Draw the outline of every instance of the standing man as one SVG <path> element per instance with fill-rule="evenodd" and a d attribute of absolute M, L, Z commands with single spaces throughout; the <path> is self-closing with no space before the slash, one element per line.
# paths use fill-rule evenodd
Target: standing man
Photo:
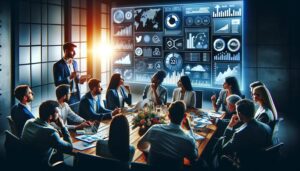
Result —
<path fill-rule="evenodd" d="M 33 99 L 33 93 L 29 86 L 27 85 L 20 85 L 16 87 L 14 93 L 15 97 L 19 100 L 19 103 L 13 106 L 13 107 L 11 110 L 11 116 L 13 121 L 15 122 L 17 130 L 17 134 L 16 136 L 20 137 L 21 134 L 25 123 L 28 119 L 34 118 L 34 116 L 31 112 L 30 105 L 30 103 Z"/>
<path fill-rule="evenodd" d="M 79 88 L 78 83 L 82 84 L 90 77 L 86 75 L 79 78 L 78 69 L 78 65 L 76 61 L 74 59 L 76 53 L 74 48 L 77 47 L 75 44 L 68 42 L 63 45 L 64 54 L 63 58 L 54 64 L 53 69 L 54 78 L 55 86 L 58 86 L 62 84 L 66 84 L 70 85 L 71 96 L 68 104 L 72 104 L 77 102 L 80 101 L 80 92 Z"/>

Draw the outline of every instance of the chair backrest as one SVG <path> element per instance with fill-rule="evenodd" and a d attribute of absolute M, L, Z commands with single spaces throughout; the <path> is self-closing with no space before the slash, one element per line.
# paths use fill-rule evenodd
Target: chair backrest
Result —
<path fill-rule="evenodd" d="M 153 168 L 149 165 L 148 164 L 140 163 L 132 162 L 131 165 L 131 169 L 129 170 L 134 171 L 153 171 Z"/>
<path fill-rule="evenodd" d="M 203 96 L 203 91 L 201 91 L 197 90 L 196 92 L 195 90 L 196 96 L 196 108 L 202 108 Z"/>
<path fill-rule="evenodd" d="M 11 116 L 7 116 L 7 120 L 8 120 L 10 126 L 11 132 L 12 133 L 16 136 L 18 136 L 19 135 L 17 129 L 16 125 Z"/>
<path fill-rule="evenodd" d="M 21 159 L 23 158 L 22 155 L 23 154 L 22 149 L 22 143 L 18 137 L 17 137 L 9 131 L 7 130 L 5 131 L 6 137 L 4 144 L 6 157 L 6 158 L 9 165 L 14 166 L 17 162 L 18 164 L 20 163 L 24 160 Z"/>
<path fill-rule="evenodd" d="M 273 121 L 269 124 L 272 130 L 272 140 L 273 144 L 278 144 L 280 142 L 279 137 L 279 128 L 280 124 L 283 120 L 283 118 L 279 118 L 279 119 Z"/>
<path fill-rule="evenodd" d="M 148 158 L 148 162 L 147 163 L 151 165 L 151 167 L 155 168 L 155 170 L 160 169 L 166 169 L 175 170 L 179 170 L 183 168 L 183 158 L 181 159 L 174 158 L 167 156 L 161 154 L 156 152 L 151 151 L 149 154 Z"/>
<path fill-rule="evenodd" d="M 121 171 L 127 171 L 129 170 L 129 166 L 128 162 L 123 162 L 118 160 L 107 158 L 102 157 L 78 152 L 75 157 L 74 164 L 75 171 L 76 170 L 95 170 L 95 168 L 100 168 L 97 170 L 114 171 L 116 170 Z"/>

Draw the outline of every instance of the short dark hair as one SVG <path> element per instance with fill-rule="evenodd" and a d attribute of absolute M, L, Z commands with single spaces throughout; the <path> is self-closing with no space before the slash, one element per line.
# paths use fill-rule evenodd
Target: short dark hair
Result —
<path fill-rule="evenodd" d="M 63 84 L 59 85 L 56 89 L 56 96 L 58 100 L 63 97 L 63 96 L 68 95 L 68 94 L 70 90 L 70 86 L 66 84 Z"/>
<path fill-rule="evenodd" d="M 165 71 L 161 70 L 159 71 L 158 71 L 153 75 L 159 80 L 159 84 L 161 84 L 166 76 L 167 74 Z"/>
<path fill-rule="evenodd" d="M 70 42 L 66 42 L 63 46 L 63 51 L 65 52 L 66 49 L 77 47 L 76 45 Z"/>
<path fill-rule="evenodd" d="M 180 101 L 176 101 L 172 103 L 171 104 L 169 108 L 169 114 L 171 122 L 175 124 L 181 124 L 182 120 L 183 120 L 185 111 L 186 111 L 186 106 L 184 102 L 179 100 Z"/>
<path fill-rule="evenodd" d="M 50 115 L 54 115 L 55 111 L 56 112 L 55 108 L 60 106 L 59 105 L 58 102 L 53 100 L 48 100 L 44 102 L 39 106 L 39 115 L 40 119 L 44 120 L 42 121 L 47 121 L 49 119 Z"/>
<path fill-rule="evenodd" d="M 98 86 L 98 85 L 101 81 L 99 79 L 93 78 L 89 80 L 88 85 L 90 90 L 92 90 L 96 87 Z"/>
<path fill-rule="evenodd" d="M 193 90 L 190 79 L 188 76 L 181 76 L 180 80 L 184 88 L 188 91 L 192 91 Z"/>
<path fill-rule="evenodd" d="M 253 101 L 246 99 L 242 99 L 237 102 L 236 103 L 236 108 L 237 112 L 241 114 L 247 118 L 250 119 L 254 118 L 255 110 L 255 106 L 253 102 Z"/>
<path fill-rule="evenodd" d="M 16 87 L 14 91 L 14 94 L 16 98 L 20 101 L 22 101 L 22 100 L 24 97 L 28 92 L 29 86 L 27 85 L 20 85 Z"/>
<path fill-rule="evenodd" d="M 252 89 L 259 86 L 265 86 L 263 85 L 265 84 L 260 81 L 254 81 L 256 82 L 252 82 L 250 85 L 250 89 L 251 87 Z"/>

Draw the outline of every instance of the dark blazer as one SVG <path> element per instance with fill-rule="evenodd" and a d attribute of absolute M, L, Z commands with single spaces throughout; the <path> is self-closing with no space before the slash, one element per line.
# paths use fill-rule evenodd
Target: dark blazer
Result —
<path fill-rule="evenodd" d="M 227 129 L 225 130 L 224 135 L 225 137 L 223 141 L 222 148 L 223 154 L 232 154 L 236 153 L 237 156 L 240 160 L 241 165 L 247 166 L 253 164 L 253 161 L 258 159 L 259 155 L 263 148 L 267 147 L 267 146 L 271 145 L 271 128 L 266 124 L 261 122 L 254 119 L 251 120 L 251 121 L 241 126 L 234 131 Z"/>
<path fill-rule="evenodd" d="M 24 106 L 22 104 L 18 103 L 19 104 L 14 105 L 11 110 L 11 115 L 12 119 L 15 123 L 17 128 L 17 136 L 20 137 L 22 133 L 23 129 L 23 128 L 25 124 L 28 119 L 34 118 L 33 114 Z"/>
<path fill-rule="evenodd" d="M 103 106 L 101 106 L 100 99 L 98 95 L 98 100 L 96 101 L 97 107 L 98 110 L 96 112 L 94 109 L 94 100 L 90 92 L 88 92 L 81 98 L 79 106 L 79 115 L 86 120 L 96 120 L 109 119 L 113 116 L 111 116 L 112 111 L 108 109 L 107 109 Z"/>
<path fill-rule="evenodd" d="M 131 105 L 132 101 L 132 97 L 131 94 L 128 94 L 128 96 L 124 88 L 124 87 L 121 86 L 120 89 L 121 94 L 123 98 L 122 104 L 120 104 L 119 97 L 117 89 L 112 89 L 108 90 L 106 98 L 107 108 L 113 110 L 118 107 L 124 107 L 124 105 L 125 101 L 128 105 Z"/>
<path fill-rule="evenodd" d="M 53 69 L 54 80 L 55 86 L 58 86 L 62 84 L 70 84 L 67 79 L 70 75 L 70 72 L 66 63 L 63 58 L 54 64 Z M 76 61 L 74 59 L 73 61 L 73 65 L 74 71 L 78 72 L 78 65 Z M 78 81 L 79 83 L 79 77 L 76 77 L 75 80 L 77 92 L 79 92 Z"/>

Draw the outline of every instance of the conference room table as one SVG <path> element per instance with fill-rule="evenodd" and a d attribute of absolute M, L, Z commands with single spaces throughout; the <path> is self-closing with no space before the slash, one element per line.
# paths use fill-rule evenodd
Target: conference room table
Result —
<path fill-rule="evenodd" d="M 130 127 L 130 144 L 134 146 L 136 148 L 135 153 L 133 158 L 133 162 L 146 163 L 146 157 L 143 152 L 137 149 L 137 145 L 141 137 L 139 134 L 139 127 L 133 128 L 132 120 L 137 113 L 127 113 L 126 115 L 128 119 Z M 198 152 L 198 157 L 202 157 L 201 156 L 205 148 L 210 140 L 214 134 L 217 128 L 214 124 L 210 124 L 205 127 L 199 131 L 199 130 L 196 132 L 194 131 L 195 134 L 199 134 L 205 138 L 201 140 L 197 140 Z M 73 149 L 73 153 L 75 154 L 78 152 L 94 155 L 96 155 L 96 147 L 92 147 L 84 150 L 81 150 Z M 104 134 L 106 134 L 105 139 L 107 139 L 108 135 L 110 120 L 106 120 L 101 122 L 100 126 L 106 128 L 102 130 Z M 79 142 L 77 141 L 81 141 L 75 137 L 80 136 L 74 131 L 70 131 L 71 136 L 72 138 L 73 144 Z M 196 113 L 207 112 L 210 110 L 198 109 L 189 109 L 187 113 L 189 113 L 188 114 L 192 112 Z M 184 163 L 184 164 L 189 165 L 189 161 L 185 158 Z M 93 141 L 94 145 L 97 143 Z M 65 159 L 69 157 L 68 155 Z"/>

